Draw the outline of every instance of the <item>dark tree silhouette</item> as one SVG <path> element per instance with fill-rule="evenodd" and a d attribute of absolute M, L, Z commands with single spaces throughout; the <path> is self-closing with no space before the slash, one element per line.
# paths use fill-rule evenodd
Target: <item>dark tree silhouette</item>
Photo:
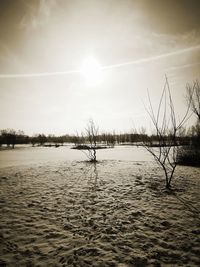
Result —
<path fill-rule="evenodd" d="M 14 150 L 15 147 L 16 141 L 16 131 L 12 129 L 5 129 L 7 130 L 3 130 L 1 131 L 2 139 L 3 143 L 5 143 L 9 148 L 10 144 Z"/>
<path fill-rule="evenodd" d="M 39 134 L 37 138 L 38 142 L 40 146 L 44 145 L 47 140 L 47 137 L 43 134 Z"/>
<path fill-rule="evenodd" d="M 187 93 L 186 97 L 188 104 L 189 104 L 192 111 L 197 117 L 199 122 L 200 122 L 200 85 L 198 80 L 191 84 L 193 85 L 189 84 L 187 85 L 186 90 L 187 88 Z"/>
<path fill-rule="evenodd" d="M 180 122 L 177 122 L 174 106 L 172 99 L 172 98 L 167 76 L 160 100 L 157 112 L 155 114 L 150 97 L 148 92 L 149 108 L 146 108 L 154 127 L 155 131 L 155 138 L 157 141 L 156 147 L 153 146 L 151 140 L 143 142 L 144 147 L 146 148 L 149 153 L 153 156 L 155 160 L 164 172 L 165 178 L 165 184 L 167 189 L 171 189 L 171 184 L 177 164 L 178 146 L 178 140 L 179 132 L 187 119 L 190 106 L 188 104 L 188 109 Z"/>
<path fill-rule="evenodd" d="M 190 138 L 191 140 L 190 144 L 187 146 L 183 147 L 180 151 L 178 156 L 178 160 L 179 164 L 186 165 L 196 166 L 200 166 L 200 85 L 198 81 L 198 80 L 192 84 L 188 84 L 186 88 L 187 90 L 186 98 L 187 100 L 187 105 L 189 105 L 192 112 L 197 118 L 197 120 L 196 125 L 192 126 L 190 130 L 191 134 Z"/>
<path fill-rule="evenodd" d="M 98 133 L 99 131 L 98 127 L 97 127 L 92 119 L 90 119 L 87 126 L 85 130 L 86 132 L 86 139 L 89 144 L 87 148 L 88 153 L 87 156 L 91 162 L 97 162 L 96 156 L 97 144 Z"/>

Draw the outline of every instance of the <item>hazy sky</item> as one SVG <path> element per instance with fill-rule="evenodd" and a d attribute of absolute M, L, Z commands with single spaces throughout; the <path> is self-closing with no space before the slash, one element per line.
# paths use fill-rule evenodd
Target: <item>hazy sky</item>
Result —
<path fill-rule="evenodd" d="M 186 83 L 200 78 L 200 0 L 79 0 L 0 0 L 0 129 L 9 128 L 20 129 L 29 134 L 42 132 L 59 134 L 70 133 L 83 130 L 89 118 L 93 118 L 102 130 L 128 131 L 134 127 L 149 126 L 149 120 L 142 101 L 147 102 L 147 87 L 151 93 L 153 105 L 157 105 L 166 74 L 168 77 L 177 113 L 180 114 L 186 109 L 184 100 L 185 88 Z M 100 74 L 93 71 L 97 67 Z M 91 60 L 94 64 L 87 66 Z"/>

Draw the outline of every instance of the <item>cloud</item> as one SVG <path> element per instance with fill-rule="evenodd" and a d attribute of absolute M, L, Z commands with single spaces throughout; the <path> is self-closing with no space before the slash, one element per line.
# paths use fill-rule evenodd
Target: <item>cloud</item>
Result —
<path fill-rule="evenodd" d="M 49 18 L 51 15 L 52 10 L 55 6 L 56 4 L 56 0 L 40 0 L 39 2 L 37 1 L 24 1 L 23 3 L 26 7 L 26 12 L 22 18 L 19 24 L 19 28 L 29 30 L 33 29 L 33 30 L 46 24 L 48 24 Z"/>
<path fill-rule="evenodd" d="M 153 32 L 146 31 L 142 34 L 143 35 L 139 34 L 132 39 L 131 43 L 133 43 L 134 44 L 136 48 L 140 49 L 144 54 L 146 53 L 150 55 L 161 54 L 167 53 L 167 51 L 176 51 L 184 49 L 188 47 L 194 47 L 199 45 L 200 43 L 200 30 L 191 30 L 193 31 L 186 32 L 179 34 L 165 34 Z"/>
<path fill-rule="evenodd" d="M 3 67 L 3 64 L 7 65 L 12 64 L 12 66 L 23 71 L 27 70 L 26 69 L 24 64 L 20 56 L 15 53 L 12 48 L 7 45 L 1 41 L 0 44 L 0 48 L 2 53 L 0 55 L 0 61 Z M 1 79 L 1 74 L 0 77 Z"/>

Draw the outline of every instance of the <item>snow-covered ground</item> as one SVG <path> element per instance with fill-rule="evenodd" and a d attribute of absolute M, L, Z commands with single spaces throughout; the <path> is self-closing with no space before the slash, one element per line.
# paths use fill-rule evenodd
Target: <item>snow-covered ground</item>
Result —
<path fill-rule="evenodd" d="M 0 171 L 0 204 L 1 208 L 0 225 L 0 266 L 83 266 L 106 266 L 126 267 L 137 266 L 200 266 L 200 168 L 178 167 L 173 184 L 174 190 L 168 194 L 164 189 L 164 178 L 162 173 L 148 155 L 140 149 L 129 147 L 118 147 L 110 150 L 98 151 L 100 161 L 96 164 L 85 162 L 85 156 L 82 152 L 64 148 L 23 148 L 12 151 L 0 151 L 1 166 Z"/>

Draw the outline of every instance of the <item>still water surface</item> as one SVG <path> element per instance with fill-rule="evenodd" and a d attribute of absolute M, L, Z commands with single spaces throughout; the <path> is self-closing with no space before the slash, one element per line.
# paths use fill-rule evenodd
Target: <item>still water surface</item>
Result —
<path fill-rule="evenodd" d="M 88 160 L 86 156 L 82 151 L 78 150 L 71 149 L 70 146 L 63 146 L 57 148 L 53 147 L 40 147 L 23 146 L 19 147 L 14 148 L 16 149 L 2 150 L 0 152 L 0 168 L 12 166 L 17 166 L 27 164 L 39 164 L 51 162 L 76 161 Z M 137 161 L 151 161 L 152 159 L 151 155 L 142 147 L 130 146 L 116 146 L 115 148 L 98 150 L 97 153 L 97 160 L 116 160 Z"/>

